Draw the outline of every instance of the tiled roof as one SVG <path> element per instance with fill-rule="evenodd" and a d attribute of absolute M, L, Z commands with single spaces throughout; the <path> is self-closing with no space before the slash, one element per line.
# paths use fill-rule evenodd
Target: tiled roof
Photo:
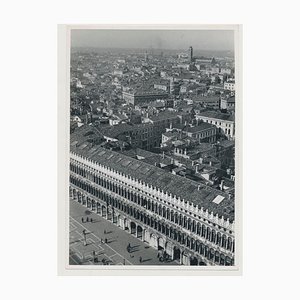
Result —
<path fill-rule="evenodd" d="M 230 222 L 234 220 L 234 200 L 229 198 L 227 194 L 218 190 L 209 187 L 205 185 L 180 176 L 175 175 L 158 167 L 156 167 L 144 162 L 127 156 L 120 153 L 111 151 L 98 146 L 86 143 L 83 147 L 76 147 L 76 145 L 70 145 L 70 151 L 76 153 L 92 160 L 100 164 L 111 168 L 140 180 L 148 184 L 158 188 L 164 191 L 188 201 L 204 209 L 224 217 L 225 219 L 229 218 Z M 213 200 L 219 195 L 223 196 L 224 200 L 219 204 L 214 203 Z"/>
<path fill-rule="evenodd" d="M 153 121 L 157 121 L 167 119 L 177 118 L 178 113 L 171 112 L 167 111 L 163 111 L 165 112 L 162 112 L 156 115 L 150 117 L 149 119 Z"/>

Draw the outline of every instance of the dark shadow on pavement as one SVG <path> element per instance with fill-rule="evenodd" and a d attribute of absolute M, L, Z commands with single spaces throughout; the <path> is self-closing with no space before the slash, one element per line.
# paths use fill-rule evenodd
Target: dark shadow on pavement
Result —
<path fill-rule="evenodd" d="M 70 245 L 81 241 L 82 240 L 77 239 L 79 240 L 70 241 L 69 245 L 70 243 Z"/>
<path fill-rule="evenodd" d="M 133 253 L 139 251 L 139 249 L 132 249 L 131 248 L 130 253 Z"/>
<path fill-rule="evenodd" d="M 118 241 L 115 239 L 111 239 L 113 240 L 109 240 L 108 239 L 107 244 L 109 244 L 113 242 Z"/>
<path fill-rule="evenodd" d="M 147 259 L 143 259 L 142 262 L 143 263 L 149 261 L 151 261 L 153 259 L 151 258 Z"/>

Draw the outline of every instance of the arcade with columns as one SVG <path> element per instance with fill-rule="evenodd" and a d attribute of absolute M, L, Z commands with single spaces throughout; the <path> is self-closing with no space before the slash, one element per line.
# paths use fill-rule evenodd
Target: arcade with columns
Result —
<path fill-rule="evenodd" d="M 152 247 L 164 253 L 172 260 L 177 260 L 183 265 L 224 265 L 229 266 L 234 264 L 235 241 L 234 236 L 234 223 L 230 222 L 222 217 L 216 216 L 202 209 L 179 200 L 176 196 L 160 191 L 156 188 L 114 169 L 100 164 L 90 159 L 71 152 L 70 157 L 70 197 L 92 211 L 140 239 Z M 186 209 L 180 209 L 181 206 Z"/>

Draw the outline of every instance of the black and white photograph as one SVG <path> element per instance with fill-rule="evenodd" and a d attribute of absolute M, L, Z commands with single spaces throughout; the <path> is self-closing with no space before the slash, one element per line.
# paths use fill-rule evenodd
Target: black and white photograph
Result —
<path fill-rule="evenodd" d="M 70 109 L 69 129 L 70 135 L 69 156 L 69 242 L 69 266 L 116 266 L 120 268 L 125 266 L 196 267 L 200 270 L 210 266 L 224 269 L 236 266 L 236 202 L 241 200 L 236 197 L 236 125 L 235 116 L 237 96 L 235 49 L 235 30 L 205 29 L 184 30 L 148 29 L 70 29 Z"/>
<path fill-rule="evenodd" d="M 80 300 L 93 297 L 120 299 L 208 299 L 212 300 L 295 299 L 299 298 L 297 250 L 299 246 L 298 173 L 299 159 L 297 153 L 298 122 L 297 79 L 299 75 L 299 10 L 296 1 L 206 1 L 192 0 L 186 3 L 172 0 L 130 1 L 63 0 L 57 1 L 5 1 L 1 7 L 1 106 L 2 110 L 1 185 L 2 212 L 1 217 L 1 299 L 17 299 L 44 300 L 63 299 Z"/>

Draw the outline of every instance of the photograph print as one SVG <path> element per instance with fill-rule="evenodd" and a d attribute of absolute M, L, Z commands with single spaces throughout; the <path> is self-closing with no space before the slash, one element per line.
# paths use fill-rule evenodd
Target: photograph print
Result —
<path fill-rule="evenodd" d="M 229 270 L 237 266 L 236 247 L 239 243 L 236 224 L 240 216 L 236 206 L 241 200 L 236 192 L 237 167 L 236 130 L 238 126 L 235 112 L 240 100 L 236 95 L 238 89 L 237 70 L 235 29 L 169 29 L 78 28 L 70 29 L 69 102 L 69 122 L 68 199 L 68 266 L 107 268 L 114 266 L 119 269 L 137 266 L 144 268 L 152 266 L 173 268 L 177 270 L 186 267 L 203 270 Z"/>

